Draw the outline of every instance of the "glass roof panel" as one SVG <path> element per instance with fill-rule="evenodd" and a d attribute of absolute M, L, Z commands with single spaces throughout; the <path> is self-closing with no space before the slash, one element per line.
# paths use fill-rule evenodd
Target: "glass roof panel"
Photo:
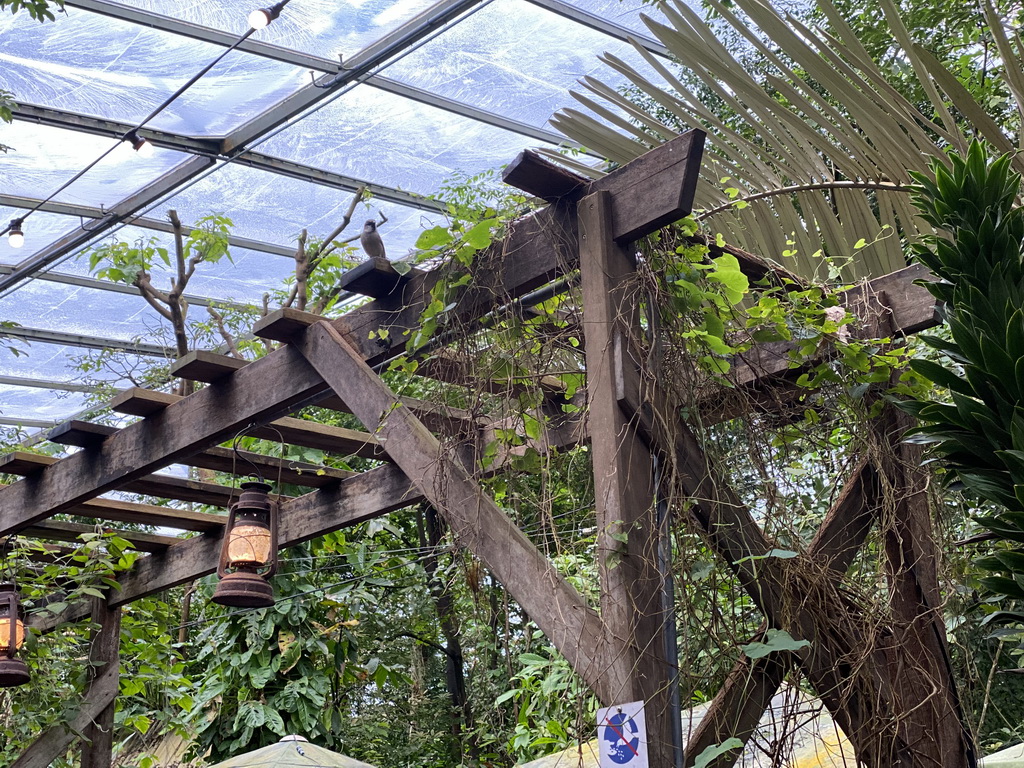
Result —
<path fill-rule="evenodd" d="M 0 127 L 0 141 L 15 148 L 9 153 L 0 157 L 4 193 L 30 197 L 46 197 L 116 143 L 113 139 L 22 122 Z M 113 152 L 73 184 L 55 196 L 55 201 L 110 207 L 178 165 L 185 156 L 175 151 L 157 148 L 151 157 L 145 159 L 122 142 Z M 34 214 L 26 224 L 26 239 L 35 218 Z"/>
<path fill-rule="evenodd" d="M 0 16 L 0 67 L 4 74 L 4 86 L 21 101 L 135 123 L 140 121 L 204 65 L 224 51 L 223 47 L 68 7 L 68 16 L 58 15 L 57 22 L 42 24 L 32 21 L 25 12 Z M 222 135 L 300 86 L 309 77 L 303 70 L 241 52 L 233 52 L 149 125 L 181 133 L 199 135 Z"/>
<path fill-rule="evenodd" d="M 28 327 L 124 340 L 142 337 L 145 342 L 160 344 L 164 331 L 161 319 L 142 297 L 62 284 L 39 280 L 32 280 L 21 285 L 18 290 L 0 299 L 0 317 Z"/>
<path fill-rule="evenodd" d="M 89 350 L 65 345 L 34 342 L 28 345 L 19 342 L 19 349 L 26 354 L 16 356 L 0 350 L 0 375 L 51 380 L 65 382 L 82 382 L 83 374 L 75 368 L 75 359 L 82 357 Z M 108 371 L 90 372 L 90 378 L 109 382 L 119 387 L 128 387 L 132 384 L 121 375 Z M 128 368 L 138 365 L 144 358 L 133 355 L 124 355 L 125 363 Z"/>
<path fill-rule="evenodd" d="M 66 420 L 86 407 L 86 394 L 0 384 L 0 413 L 4 418 L 13 419 L 23 418 L 30 419 L 51 419 L 55 421 Z"/>
<path fill-rule="evenodd" d="M 435 0 L 305 0 L 285 8 L 280 17 L 269 26 L 253 35 L 255 39 L 338 61 L 339 54 L 349 58 L 434 4 Z M 255 8 L 270 4 L 252 1 L 224 0 L 122 0 L 123 4 L 188 21 L 200 25 L 239 34 L 246 31 L 248 13 Z"/>
<path fill-rule="evenodd" d="M 183 221 L 194 222 L 201 216 L 214 212 L 225 214 L 234 221 L 234 234 L 267 243 L 291 245 L 304 227 L 314 236 L 324 237 L 339 224 L 350 203 L 352 193 L 234 164 L 226 164 L 176 196 L 167 204 L 177 209 Z M 390 258 L 400 258 L 410 250 L 422 230 L 440 222 L 440 216 L 393 203 L 372 200 L 372 209 L 358 208 L 342 239 L 357 234 L 364 220 L 382 209 L 389 221 L 381 229 Z M 287 270 L 289 259 L 279 258 Z"/>
<path fill-rule="evenodd" d="M 437 192 L 444 181 L 457 171 L 470 175 L 510 163 L 524 147 L 538 142 L 519 135 L 361 84 L 313 114 L 264 143 L 261 150 L 273 155 L 310 164 L 360 179 L 366 179 L 424 195 Z"/>
<path fill-rule="evenodd" d="M 523 0 L 497 0 L 384 70 L 385 76 L 500 114 L 539 126 L 543 126 L 556 110 L 575 103 L 568 92 L 584 76 L 592 74 L 615 88 L 627 81 L 596 58 L 600 52 L 611 52 L 643 72 L 650 70 L 632 46 Z"/>
<path fill-rule="evenodd" d="M 637 3 L 620 0 L 572 0 L 572 4 L 582 9 L 613 23 L 648 37 L 653 37 L 649 29 L 640 18 L 641 14 L 645 15 L 659 22 L 665 22 L 665 16 L 655 4 L 648 2 Z M 700 11 L 699 3 L 687 2 L 686 4 L 696 8 Z"/>

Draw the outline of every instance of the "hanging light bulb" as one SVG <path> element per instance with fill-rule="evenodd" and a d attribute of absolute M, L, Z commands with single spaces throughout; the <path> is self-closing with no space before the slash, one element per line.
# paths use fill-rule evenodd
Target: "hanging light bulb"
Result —
<path fill-rule="evenodd" d="M 124 135 L 123 141 L 130 143 L 133 149 L 137 152 L 140 157 L 147 158 L 153 156 L 154 147 L 148 140 L 138 135 L 137 131 L 133 130 Z"/>
<path fill-rule="evenodd" d="M 268 26 L 272 20 L 270 14 L 269 9 L 256 9 L 249 14 L 248 19 L 249 26 L 253 29 L 262 29 Z"/>
<path fill-rule="evenodd" d="M 251 28 L 257 30 L 262 29 L 270 25 L 272 21 L 278 18 L 287 0 L 284 2 L 279 2 L 268 8 L 261 8 L 251 11 L 248 17 L 248 23 Z"/>
<path fill-rule="evenodd" d="M 24 661 L 16 657 L 17 651 L 22 647 L 25 637 L 25 627 L 20 615 L 20 609 L 17 588 L 13 583 L 0 584 L 0 687 L 13 687 L 27 683 L 30 678 L 27 666 Z"/>
<path fill-rule="evenodd" d="M 12 221 L 9 228 L 8 235 L 8 245 L 12 248 L 21 248 L 24 244 L 24 234 L 22 228 L 23 219 L 18 218 Z"/>
<path fill-rule="evenodd" d="M 249 481 L 241 485 L 242 492 L 237 502 L 230 508 L 223 541 L 218 569 L 219 582 L 212 599 L 216 603 L 229 606 L 255 608 L 272 606 L 274 602 L 273 590 L 268 580 L 277 570 L 277 511 L 277 504 L 269 498 L 270 485 L 263 482 Z"/>

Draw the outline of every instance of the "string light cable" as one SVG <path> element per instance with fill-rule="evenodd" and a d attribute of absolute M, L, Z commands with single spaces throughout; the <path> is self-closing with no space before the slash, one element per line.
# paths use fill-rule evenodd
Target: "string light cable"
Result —
<path fill-rule="evenodd" d="M 272 6 L 254 11 L 249 16 L 250 27 L 233 43 L 200 70 L 155 108 L 133 128 L 126 132 L 118 141 L 56 189 L 46 198 L 38 202 L 23 215 L 11 221 L 0 235 L 8 235 L 8 244 L 13 248 L 20 248 L 24 243 L 24 222 L 37 211 L 99 164 L 124 143 L 128 143 L 142 157 L 152 156 L 153 149 L 152 144 L 138 133 L 142 128 L 165 110 L 176 100 L 259 29 L 264 28 L 280 15 L 281 11 L 292 0 L 281 0 Z M 253 24 L 254 19 L 260 26 Z"/>

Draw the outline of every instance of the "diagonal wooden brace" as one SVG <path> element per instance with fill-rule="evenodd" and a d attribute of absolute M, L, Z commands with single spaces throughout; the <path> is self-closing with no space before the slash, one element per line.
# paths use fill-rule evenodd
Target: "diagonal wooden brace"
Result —
<path fill-rule="evenodd" d="M 606 660 L 619 651 L 605 635 L 602 619 L 485 492 L 466 470 L 457 455 L 438 440 L 398 398 L 333 327 L 321 321 L 292 342 L 370 432 L 375 434 L 392 459 L 424 496 L 440 511 L 461 543 L 480 558 L 604 703 L 611 703 L 610 697 L 622 687 L 622 681 L 611 679 Z"/>

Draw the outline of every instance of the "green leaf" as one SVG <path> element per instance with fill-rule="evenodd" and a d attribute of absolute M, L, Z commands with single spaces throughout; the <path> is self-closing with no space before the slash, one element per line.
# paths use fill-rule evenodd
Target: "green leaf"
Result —
<path fill-rule="evenodd" d="M 743 742 L 734 736 L 719 744 L 707 746 L 697 757 L 694 764 L 694 768 L 706 768 L 717 758 L 733 750 L 743 748 Z"/>
<path fill-rule="evenodd" d="M 420 250 L 437 249 L 443 246 L 449 245 L 453 240 L 451 233 L 446 227 L 440 226 L 436 226 L 421 233 L 416 242 L 415 247 Z"/>
<path fill-rule="evenodd" d="M 765 633 L 763 642 L 754 642 L 741 646 L 741 650 L 751 659 L 761 658 L 774 652 L 787 651 L 797 651 L 810 645 L 808 640 L 797 640 L 784 630 L 768 629 Z"/>

